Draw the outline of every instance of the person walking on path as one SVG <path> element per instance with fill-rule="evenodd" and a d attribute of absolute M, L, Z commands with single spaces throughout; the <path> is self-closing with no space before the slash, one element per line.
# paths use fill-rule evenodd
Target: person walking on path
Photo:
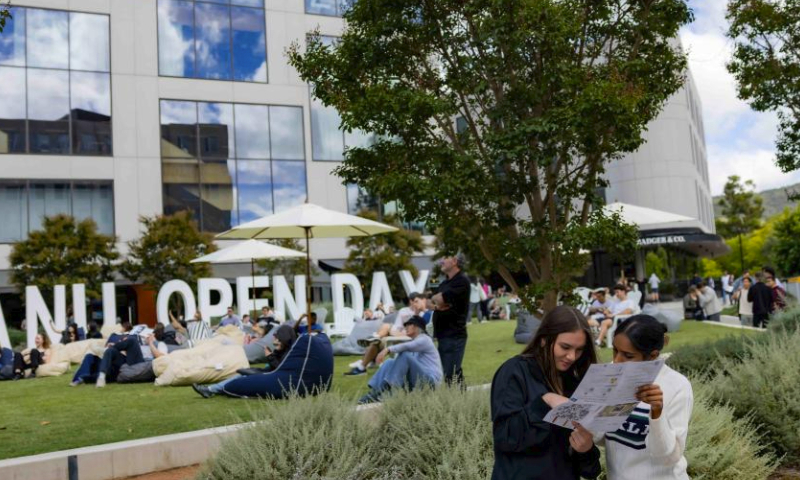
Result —
<path fill-rule="evenodd" d="M 660 301 L 659 296 L 659 285 L 661 282 L 661 280 L 654 271 L 649 278 L 648 283 L 649 281 L 653 301 L 657 303 Z"/>
<path fill-rule="evenodd" d="M 463 388 L 464 380 L 462 366 L 467 340 L 467 314 L 469 307 L 471 285 L 468 278 L 463 271 L 465 261 L 462 254 L 445 257 L 440 260 L 441 271 L 448 277 L 439 286 L 436 292 L 431 299 L 430 309 L 434 310 L 433 317 L 434 336 L 438 342 L 438 348 L 443 368 L 445 381 L 450 386 L 455 379 Z"/>
<path fill-rule="evenodd" d="M 753 319 L 753 327 L 766 328 L 769 321 L 769 317 L 773 302 L 773 291 L 763 281 L 765 275 L 761 272 L 756 272 L 755 275 L 756 282 L 748 291 L 747 297 L 748 301 L 752 303 Z"/>

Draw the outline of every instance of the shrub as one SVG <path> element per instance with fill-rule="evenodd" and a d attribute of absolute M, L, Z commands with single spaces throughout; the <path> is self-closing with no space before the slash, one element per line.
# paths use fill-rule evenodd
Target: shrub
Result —
<path fill-rule="evenodd" d="M 699 480 L 749 480 L 766 479 L 774 470 L 778 463 L 776 457 L 762 446 L 761 437 L 751 418 L 735 419 L 732 407 L 714 405 L 708 388 L 703 381 L 693 381 L 694 405 L 690 426 L 686 455 L 690 479 Z"/>
<path fill-rule="evenodd" d="M 14 328 L 8 328 L 9 341 L 10 341 L 12 348 L 19 349 L 24 349 L 27 341 L 27 335 L 26 331 Z"/>
<path fill-rule="evenodd" d="M 374 457 L 372 444 L 376 434 L 376 429 L 366 416 L 358 414 L 353 407 L 353 403 L 333 394 L 325 394 L 315 397 L 303 399 L 294 398 L 284 401 L 267 401 L 254 412 L 255 424 L 224 442 L 216 456 L 210 459 L 198 474 L 197 479 L 231 480 L 312 479 L 347 479 L 358 480 L 371 477 Z"/>
<path fill-rule="evenodd" d="M 717 372 L 709 384 L 711 396 L 716 402 L 729 404 L 738 418 L 745 418 L 752 413 L 752 420 L 764 427 L 765 438 L 776 452 L 786 455 L 789 460 L 795 461 L 800 460 L 800 367 L 800 331 L 785 335 L 768 335 L 765 342 L 760 342 L 749 347 L 749 356 L 746 362 L 737 363 L 730 359 L 723 359 L 721 363 L 722 372 Z"/>
<path fill-rule="evenodd" d="M 774 334 L 778 334 L 782 333 L 789 334 L 800 330 L 800 308 L 794 308 L 789 310 L 782 312 L 773 315 L 768 325 L 768 331 Z"/>
<path fill-rule="evenodd" d="M 719 368 L 721 359 L 725 358 L 737 363 L 746 358 L 751 344 L 764 341 L 760 337 L 752 338 L 731 335 L 712 342 L 706 342 L 702 344 L 688 345 L 679 348 L 674 351 L 667 361 L 672 368 L 688 376 L 702 375 L 713 371 Z"/>

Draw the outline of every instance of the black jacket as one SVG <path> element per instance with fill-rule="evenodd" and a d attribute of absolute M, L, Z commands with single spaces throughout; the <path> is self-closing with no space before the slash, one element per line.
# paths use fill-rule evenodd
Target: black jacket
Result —
<path fill-rule="evenodd" d="M 442 282 L 437 289 L 437 293 L 441 293 L 445 302 L 451 307 L 446 310 L 435 311 L 433 315 L 434 336 L 438 339 L 443 338 L 467 338 L 467 316 L 469 308 L 469 301 L 471 286 L 468 278 L 463 271 L 459 271 L 455 276 Z"/>
<path fill-rule="evenodd" d="M 569 443 L 569 437 L 572 431 L 543 421 L 550 408 L 541 397 L 548 392 L 542 371 L 534 359 L 517 356 L 505 362 L 496 373 L 492 382 L 491 401 L 495 462 L 491 480 L 576 480 L 582 477 L 594 480 L 601 472 L 599 450 L 594 446 L 587 453 L 577 453 L 572 450 Z M 566 375 L 562 377 L 567 396 L 572 395 L 579 381 Z"/>
<path fill-rule="evenodd" d="M 772 309 L 773 297 L 772 289 L 762 282 L 758 282 L 752 285 L 748 291 L 747 300 L 752 303 L 753 311 L 753 315 L 765 315 L 770 313 Z"/>

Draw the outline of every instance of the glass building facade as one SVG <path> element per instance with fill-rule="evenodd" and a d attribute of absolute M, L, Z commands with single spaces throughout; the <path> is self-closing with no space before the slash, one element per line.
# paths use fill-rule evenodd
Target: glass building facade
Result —
<path fill-rule="evenodd" d="M 78 221 L 91 219 L 97 224 L 99 232 L 108 235 L 114 235 L 114 207 L 112 182 L 100 181 L 26 180 L 0 180 L 0 243 L 7 243 L 21 241 L 27 238 L 29 232 L 40 229 L 44 217 L 60 214 L 72 215 Z"/>
<path fill-rule="evenodd" d="M 264 0 L 158 0 L 158 42 L 159 74 L 165 76 L 250 82 L 267 82 L 266 45 L 266 34 Z"/>
<path fill-rule="evenodd" d="M 307 197 L 302 108 L 289 106 L 219 103 L 161 100 L 161 151 L 164 213 L 169 214 L 183 210 L 191 210 L 203 231 L 220 232 L 239 224 L 292 207 L 305 201 Z"/>
<path fill-rule="evenodd" d="M 112 155 L 111 117 L 111 91 L 109 41 L 109 16 L 103 15 L 19 7 L 11 7 L 12 18 L 8 20 L 0 39 L 0 140 L 0 153 L 29 153 L 59 155 Z"/>

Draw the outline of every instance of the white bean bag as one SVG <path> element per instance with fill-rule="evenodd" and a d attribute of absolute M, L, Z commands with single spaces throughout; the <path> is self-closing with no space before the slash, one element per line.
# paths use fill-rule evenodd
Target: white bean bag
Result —
<path fill-rule="evenodd" d="M 80 364 L 87 353 L 96 351 L 98 347 L 102 349 L 107 341 L 103 339 L 90 339 L 70 343 L 65 345 L 57 345 L 53 346 L 51 355 L 51 363 L 67 362 L 74 364 Z"/>
<path fill-rule="evenodd" d="M 155 359 L 153 363 L 153 370 L 157 377 L 155 383 L 159 386 L 171 386 L 190 385 L 194 383 L 215 383 L 235 375 L 238 369 L 250 367 L 242 345 L 222 345 L 211 340 L 191 349 L 181 350 Z"/>
<path fill-rule="evenodd" d="M 59 376 L 65 374 L 69 370 L 70 364 L 68 361 L 56 362 L 52 362 L 40 365 L 36 371 L 36 377 L 52 377 Z"/>

